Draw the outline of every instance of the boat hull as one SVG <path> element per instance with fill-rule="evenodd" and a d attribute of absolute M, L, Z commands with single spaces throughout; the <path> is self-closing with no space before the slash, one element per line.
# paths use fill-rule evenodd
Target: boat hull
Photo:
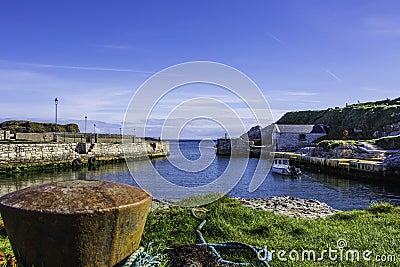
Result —
<path fill-rule="evenodd" d="M 291 172 L 289 172 L 287 168 L 273 167 L 272 168 L 272 172 L 278 174 L 287 176 L 291 176 L 292 175 Z"/>
<path fill-rule="evenodd" d="M 272 172 L 278 174 L 286 176 L 296 176 L 301 174 L 301 172 L 299 170 L 291 171 L 290 172 L 289 168 L 276 167 L 272 167 Z"/>

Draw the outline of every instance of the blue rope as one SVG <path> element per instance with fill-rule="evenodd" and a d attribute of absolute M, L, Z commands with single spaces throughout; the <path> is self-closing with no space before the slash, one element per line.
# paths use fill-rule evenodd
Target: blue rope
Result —
<path fill-rule="evenodd" d="M 249 245 L 244 243 L 238 242 L 216 243 L 218 244 L 208 243 L 206 242 L 201 232 L 202 227 L 206 224 L 206 220 L 203 220 L 197 228 L 196 232 L 201 242 L 202 243 L 197 245 L 202 246 L 207 246 L 217 258 L 219 263 L 224 264 L 230 266 L 252 266 L 256 265 L 261 266 L 265 266 L 269 267 L 268 263 L 271 259 L 271 253 L 263 248 L 255 247 Z M 245 263 L 235 262 L 224 260 L 218 252 L 217 252 L 216 248 L 233 249 L 244 249 L 250 251 L 258 260 L 252 263 Z M 265 253 L 265 259 L 263 260 L 258 257 L 261 253 Z"/>

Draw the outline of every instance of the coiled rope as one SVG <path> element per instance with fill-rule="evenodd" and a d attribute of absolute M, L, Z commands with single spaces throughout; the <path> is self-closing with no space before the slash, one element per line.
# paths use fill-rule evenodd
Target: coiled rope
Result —
<path fill-rule="evenodd" d="M 163 255 L 161 254 L 152 255 L 152 253 L 150 253 L 149 249 L 153 242 L 149 242 L 146 251 L 145 251 L 143 247 L 141 247 L 137 250 L 130 256 L 122 267 L 152 267 L 159 266 L 159 265 L 163 260 Z"/>
<path fill-rule="evenodd" d="M 269 267 L 268 263 L 271 259 L 271 253 L 265 249 L 258 247 L 239 242 L 213 243 L 207 243 L 203 236 L 201 232 L 202 227 L 206 224 L 207 221 L 197 216 L 195 212 L 201 212 L 205 213 L 208 211 L 205 209 L 198 209 L 192 208 L 191 212 L 194 217 L 198 219 L 202 219 L 202 221 L 196 229 L 197 236 L 201 242 L 198 246 L 205 246 L 209 248 L 216 258 L 218 263 L 229 266 L 264 266 Z M 122 267 L 151 267 L 158 266 L 163 260 L 163 255 L 161 254 L 152 255 L 149 250 L 152 243 L 151 241 L 147 247 L 146 252 L 142 246 L 130 256 Z M 250 251 L 253 256 L 258 260 L 250 263 L 240 262 L 236 262 L 225 260 L 222 257 L 215 248 L 230 249 L 238 249 Z M 264 255 L 261 259 L 260 255 Z"/>
<path fill-rule="evenodd" d="M 207 246 L 216 257 L 218 262 L 225 265 L 230 266 L 265 266 L 269 267 L 268 263 L 271 259 L 271 253 L 266 250 L 266 249 L 258 247 L 254 247 L 244 243 L 238 242 L 214 243 L 207 243 L 204 238 L 201 232 L 202 227 L 206 224 L 206 220 L 204 218 L 196 230 L 197 235 L 201 242 L 198 246 Z M 224 260 L 221 256 L 217 251 L 216 248 L 231 249 L 242 249 L 250 251 L 257 259 L 257 261 L 251 263 L 237 262 L 230 261 Z M 208 211 L 204 209 L 197 209 L 193 208 L 191 211 L 193 216 L 198 219 L 202 219 L 194 212 L 202 212 L 204 213 Z M 260 258 L 260 255 L 264 255 L 264 257 Z"/>

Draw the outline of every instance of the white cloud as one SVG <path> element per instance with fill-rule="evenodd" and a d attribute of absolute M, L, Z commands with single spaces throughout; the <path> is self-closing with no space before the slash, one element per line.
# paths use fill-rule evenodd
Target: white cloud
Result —
<path fill-rule="evenodd" d="M 376 17 L 371 17 L 366 20 L 365 23 L 367 27 L 368 32 L 378 35 L 389 36 L 396 36 L 394 37 L 400 36 L 400 21 L 398 18 L 388 17 L 378 16 L 374 16 Z"/>
<path fill-rule="evenodd" d="M 109 50 L 131 50 L 132 48 L 133 47 L 129 45 L 117 44 L 106 44 L 104 45 L 99 45 L 98 47 Z"/>
<path fill-rule="evenodd" d="M 154 72 L 125 68 L 106 67 L 90 66 L 73 66 L 69 65 L 47 64 L 35 63 L 19 62 L 3 60 L 0 60 L 0 64 L 4 64 L 17 66 L 21 66 L 39 68 L 60 69 L 73 70 L 94 71 L 116 72 L 127 72 L 131 73 L 150 74 L 154 74 Z"/>
<path fill-rule="evenodd" d="M 333 78 L 339 82 L 342 82 L 342 79 L 337 76 L 336 74 L 331 71 L 327 69 L 325 69 L 323 70 Z"/>
<path fill-rule="evenodd" d="M 277 37 L 271 33 L 269 32 L 267 32 L 267 35 L 277 42 L 281 44 L 283 43 L 282 40 Z"/>
<path fill-rule="evenodd" d="M 54 99 L 56 96 L 59 100 L 58 109 L 60 119 L 78 119 L 82 118 L 86 115 L 93 119 L 99 119 L 108 122 L 122 121 L 127 106 L 135 90 L 134 86 L 125 81 L 121 81 L 119 84 L 111 82 L 96 82 L 83 80 L 82 78 L 76 78 L 65 79 L 58 76 L 47 75 L 34 71 L 20 70 L 0 69 L 0 91 L 2 95 L 0 102 L 3 117 L 12 117 L 24 119 L 30 117 L 42 118 L 42 120 L 51 120 L 54 116 Z"/>
<path fill-rule="evenodd" d="M 288 92 L 284 92 L 283 94 L 289 96 L 314 96 L 319 94 L 314 92 L 297 91 L 286 91 Z"/>

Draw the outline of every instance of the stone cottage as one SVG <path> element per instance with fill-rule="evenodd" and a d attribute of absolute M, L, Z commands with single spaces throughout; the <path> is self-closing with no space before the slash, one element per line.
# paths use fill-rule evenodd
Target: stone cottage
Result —
<path fill-rule="evenodd" d="M 305 147 L 314 146 L 313 141 L 327 134 L 323 125 L 319 124 L 315 125 L 293 125 L 275 124 L 276 130 L 275 128 L 274 137 L 276 141 L 276 151 L 295 151 L 301 148 Z"/>

